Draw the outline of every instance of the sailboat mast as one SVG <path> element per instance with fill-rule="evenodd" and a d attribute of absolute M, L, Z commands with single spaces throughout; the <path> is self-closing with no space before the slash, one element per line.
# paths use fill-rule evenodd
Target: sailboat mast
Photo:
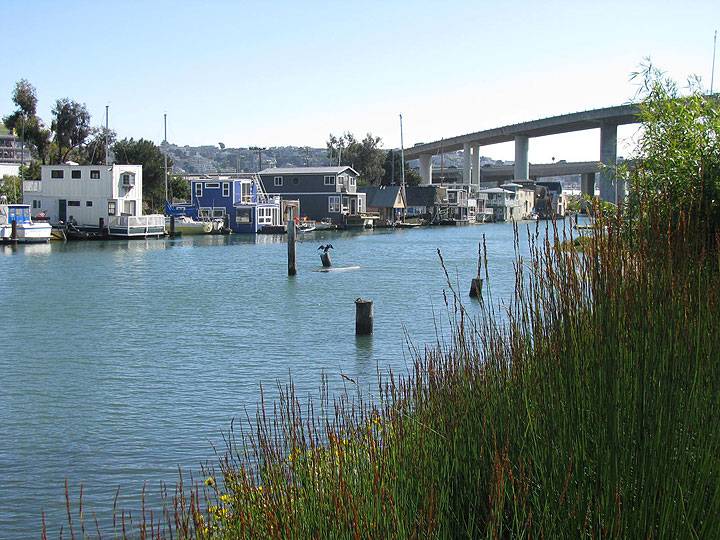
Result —
<path fill-rule="evenodd" d="M 105 165 L 108 166 L 109 164 L 109 105 L 106 105 L 106 122 L 105 126 L 106 130 L 105 131 Z"/>
<path fill-rule="evenodd" d="M 405 175 L 404 149 L 403 134 L 402 114 L 399 114 L 400 123 L 401 155 L 401 189 L 403 200 L 403 222 L 406 216 L 406 204 Z"/>
<path fill-rule="evenodd" d="M 164 152 L 164 169 L 165 191 L 165 200 L 169 202 L 168 195 L 168 171 L 167 152 L 167 148 L 165 148 L 163 154 Z M 164 117 L 164 144 L 167 145 L 167 115 L 165 112 Z"/>
<path fill-rule="evenodd" d="M 716 46 L 717 38 L 717 30 L 715 30 L 714 35 L 713 46 L 713 50 L 712 65 L 711 76 L 710 93 L 712 96 L 713 92 L 714 83 L 715 61 Z"/>

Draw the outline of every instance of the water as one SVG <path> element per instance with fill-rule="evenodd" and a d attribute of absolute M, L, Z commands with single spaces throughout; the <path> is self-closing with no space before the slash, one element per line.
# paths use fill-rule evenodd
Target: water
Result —
<path fill-rule="evenodd" d="M 513 292 L 513 227 L 505 224 L 354 233 L 316 232 L 308 235 L 297 245 L 298 277 L 288 279 L 284 238 L 267 236 L 193 237 L 171 240 L 96 242 L 0 247 L 3 352 L 0 367 L 0 538 L 37 536 L 44 510 L 52 538 L 65 521 L 64 480 L 68 480 L 76 500 L 80 483 L 85 485 L 86 505 L 103 520 L 111 514 L 114 491 L 122 485 L 122 504 L 135 509 L 144 480 L 151 492 L 163 481 L 175 483 L 178 469 L 198 471 L 201 464 L 214 459 L 213 445 L 219 448 L 232 420 L 255 410 L 261 382 L 267 388 L 292 377 L 301 396 L 317 395 L 321 373 L 338 384 L 341 372 L 367 386 L 374 382 L 377 369 L 406 373 L 409 364 L 404 331 L 418 344 L 434 340 L 433 310 L 442 314 L 445 280 L 435 249 L 440 247 L 451 275 L 465 296 L 476 267 L 478 241 L 486 234 L 494 296 L 508 298 Z M 369 338 L 354 337 L 354 300 L 360 296 L 375 302 L 375 334 Z M 331 241 L 333 263 L 339 267 L 360 266 L 344 272 L 321 272 L 317 245 Z"/>

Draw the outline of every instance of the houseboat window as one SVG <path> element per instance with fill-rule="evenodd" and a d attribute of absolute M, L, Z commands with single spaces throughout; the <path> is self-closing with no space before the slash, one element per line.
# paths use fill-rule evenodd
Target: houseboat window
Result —
<path fill-rule="evenodd" d="M 324 185 L 335 185 L 335 177 L 333 176 L 325 176 L 324 179 Z"/>
<path fill-rule="evenodd" d="M 202 187 L 202 183 L 201 182 L 197 182 L 194 186 L 195 196 L 198 197 L 202 197 L 203 193 Z"/>
<path fill-rule="evenodd" d="M 224 182 L 222 186 L 222 196 L 225 197 L 229 197 L 230 195 L 230 185 L 228 182 Z"/>
<path fill-rule="evenodd" d="M 98 170 L 91 170 L 90 173 L 90 179 L 100 179 L 100 171 Z"/>
<path fill-rule="evenodd" d="M 251 184 L 247 182 L 243 182 L 242 184 L 241 182 L 241 198 L 242 202 L 251 202 Z"/>
<path fill-rule="evenodd" d="M 202 207 L 199 209 L 199 213 L 200 217 L 204 217 L 209 218 L 211 215 L 212 209 L 208 207 Z"/>
<path fill-rule="evenodd" d="M 212 217 L 215 218 L 223 218 L 225 215 L 225 209 L 223 208 L 213 208 L 212 213 Z"/>
<path fill-rule="evenodd" d="M 130 186 L 134 185 L 134 175 L 128 173 L 124 173 L 123 175 L 122 173 L 122 184 L 125 186 Z"/>
<path fill-rule="evenodd" d="M 328 211 L 332 213 L 339 213 L 340 211 L 340 197 L 338 196 L 332 196 L 328 197 Z"/>
<path fill-rule="evenodd" d="M 71 173 L 71 178 L 74 179 L 80 179 L 81 177 L 81 170 L 72 170 Z"/>
<path fill-rule="evenodd" d="M 356 179 L 354 177 L 350 177 L 349 180 L 349 185 L 351 186 L 355 186 L 356 184 Z"/>
<path fill-rule="evenodd" d="M 251 208 L 236 208 L 236 224 L 249 224 L 251 221 Z"/>
<path fill-rule="evenodd" d="M 358 198 L 358 212 L 363 212 L 363 200 L 362 198 Z"/>
<path fill-rule="evenodd" d="M 64 171 L 62 170 L 51 170 L 51 178 L 56 179 L 60 179 L 64 178 Z"/>
<path fill-rule="evenodd" d="M 108 216 L 112 216 L 116 215 L 116 202 L 114 201 L 109 201 L 108 204 Z"/>
<path fill-rule="evenodd" d="M 67 200 L 67 206 L 80 206 L 80 201 Z"/>
<path fill-rule="evenodd" d="M 86 201 L 86 207 L 92 207 L 93 205 L 93 201 Z"/>
<path fill-rule="evenodd" d="M 292 181 L 294 185 L 298 185 L 299 181 L 300 180 L 296 177 L 294 177 Z"/>
<path fill-rule="evenodd" d="M 205 183 L 205 189 L 219 189 L 220 187 L 220 183 L 218 182 L 211 182 L 213 183 L 207 182 L 209 183 Z"/>
<path fill-rule="evenodd" d="M 274 186 L 280 187 L 278 186 L 283 186 L 283 177 L 281 176 L 276 176 L 278 177 L 274 177 Z"/>
<path fill-rule="evenodd" d="M 273 208 L 268 208 L 260 207 L 257 209 L 258 221 L 258 225 L 272 224 L 272 220 Z"/>

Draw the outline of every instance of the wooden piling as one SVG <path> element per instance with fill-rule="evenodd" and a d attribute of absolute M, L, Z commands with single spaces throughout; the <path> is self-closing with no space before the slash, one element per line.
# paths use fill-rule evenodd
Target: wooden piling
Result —
<path fill-rule="evenodd" d="M 295 276 L 297 272 L 296 267 L 296 235 L 295 212 L 295 208 L 291 206 L 289 209 L 289 217 L 287 225 L 287 234 L 288 256 L 288 276 Z"/>
<path fill-rule="evenodd" d="M 472 298 L 482 298 L 482 293 L 483 279 L 481 278 L 482 260 L 482 243 L 479 243 L 478 251 L 478 255 L 477 276 L 472 279 L 471 284 L 469 295 Z"/>
<path fill-rule="evenodd" d="M 170 215 L 170 236 L 171 238 L 175 238 L 176 234 L 176 221 L 175 223 L 176 218 L 173 214 L 171 217 Z"/>
<path fill-rule="evenodd" d="M 17 241 L 17 220 L 13 220 L 11 223 L 11 241 L 14 243 L 18 242 Z"/>
<path fill-rule="evenodd" d="M 356 309 L 356 316 L 355 331 L 356 335 L 371 335 L 373 332 L 373 325 L 374 317 L 372 300 L 365 300 L 361 298 L 357 298 L 355 301 Z"/>

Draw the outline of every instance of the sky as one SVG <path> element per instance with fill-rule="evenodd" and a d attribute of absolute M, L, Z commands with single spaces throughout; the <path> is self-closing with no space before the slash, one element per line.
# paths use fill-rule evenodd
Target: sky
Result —
<path fill-rule="evenodd" d="M 382 138 L 384 147 L 400 147 L 399 113 L 403 114 L 404 146 L 544 117 L 625 103 L 634 98 L 638 86 L 630 77 L 647 57 L 679 82 L 698 74 L 709 89 L 713 49 L 713 33 L 720 25 L 719 1 L 534 1 L 490 2 L 362 0 L 356 2 L 188 0 L 0 0 L 3 51 L 0 55 L 0 116 L 12 112 L 11 94 L 17 79 L 26 78 L 37 88 L 40 116 L 49 124 L 55 99 L 67 97 L 86 104 L 96 125 L 104 123 L 105 105 L 110 106 L 110 125 L 121 137 L 149 138 L 159 143 L 163 140 L 163 113 L 168 115 L 168 141 L 179 145 L 276 146 L 290 145 L 324 147 L 329 134 L 349 131 L 360 137 L 369 132 Z M 530 139 L 530 162 L 598 160 L 599 130 Z M 637 126 L 619 127 L 619 155 L 630 156 Z M 481 153 L 497 159 L 514 159 L 513 144 L 482 147 Z M 720 66 L 716 66 L 716 92 L 720 84 Z"/>

